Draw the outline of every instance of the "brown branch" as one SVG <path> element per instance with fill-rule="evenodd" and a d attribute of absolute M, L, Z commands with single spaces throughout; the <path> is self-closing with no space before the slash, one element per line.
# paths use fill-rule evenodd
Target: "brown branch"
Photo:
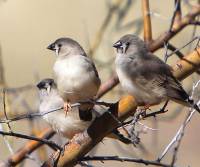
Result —
<path fill-rule="evenodd" d="M 175 14 L 175 23 L 179 23 L 177 22 L 181 21 L 182 15 L 181 4 L 181 0 L 175 0 L 175 6 L 177 3 L 177 6 Z"/>
<path fill-rule="evenodd" d="M 148 43 L 152 41 L 152 31 L 151 24 L 150 11 L 149 4 L 149 0 L 142 0 L 142 8 L 143 16 L 144 32 L 144 41 Z"/>
<path fill-rule="evenodd" d="M 173 53 L 174 51 L 176 55 L 181 59 L 183 56 L 184 58 L 184 56 L 179 49 L 178 49 L 174 46 L 172 44 L 168 43 L 168 49 L 172 51 Z"/>
<path fill-rule="evenodd" d="M 40 161 L 42 162 L 48 158 L 48 154 L 47 149 L 46 147 L 41 147 L 37 149 L 37 154 Z M 35 127 L 33 126 L 32 130 L 32 134 L 35 136 L 39 136 L 41 132 L 40 129 L 40 127 L 39 129 L 37 125 L 39 124 L 36 125 L 35 123 Z"/>
<path fill-rule="evenodd" d="M 169 31 L 173 30 L 172 29 L 175 25 L 176 24 L 180 22 L 181 20 L 181 14 L 182 16 L 181 9 L 181 0 L 175 0 L 175 9 L 173 13 L 173 17 L 172 17 L 170 26 Z"/>
<path fill-rule="evenodd" d="M 191 25 L 195 25 L 199 26 L 200 25 L 200 21 L 197 21 L 195 20 L 190 22 Z"/>
<path fill-rule="evenodd" d="M 186 56 L 181 60 L 177 62 L 175 66 L 173 66 L 174 74 L 175 78 L 176 77 L 180 80 L 182 80 L 190 75 L 194 72 L 198 70 L 200 67 L 200 47 L 196 49 L 187 56 Z"/>
<path fill-rule="evenodd" d="M 99 119 L 95 120 L 89 128 L 87 132 L 84 133 L 84 138 L 83 138 L 80 143 L 80 135 L 73 138 L 72 142 L 68 145 L 67 146 L 64 153 L 64 156 L 61 156 L 59 162 L 58 161 L 58 166 L 64 166 L 66 167 L 75 165 L 78 161 L 77 160 L 86 154 L 98 143 L 107 135 L 114 129 L 118 126 L 117 122 L 106 112 L 106 113 L 102 115 Z M 198 68 L 200 68 L 200 48 L 199 48 L 195 51 L 194 51 L 190 54 L 184 57 L 184 60 L 178 61 L 174 66 L 174 75 L 179 79 L 183 79 L 193 72 Z M 121 121 L 122 121 L 129 117 L 129 116 L 134 114 L 137 107 L 134 97 L 130 96 L 127 96 L 122 98 L 119 102 L 120 103 L 116 103 L 115 107 L 111 108 L 110 111 L 111 112 Z M 52 167 L 59 152 L 56 152 L 49 160 L 45 162 L 43 166 L 46 167 Z M 181 67 L 182 68 L 177 68 L 177 67 Z M 191 64 L 195 64 L 195 66 L 193 65 Z M 78 145 L 76 141 L 78 141 Z"/>
<path fill-rule="evenodd" d="M 116 74 L 115 73 L 112 77 L 103 84 L 101 86 L 96 96 L 96 99 L 99 99 L 100 98 L 105 94 L 119 83 L 119 80 Z"/>
<path fill-rule="evenodd" d="M 165 42 L 170 40 L 172 38 L 179 32 L 188 25 L 189 25 L 191 21 L 195 19 L 195 17 L 199 15 L 200 13 L 200 5 L 193 7 L 190 13 L 183 17 L 180 22 L 173 26 L 173 28 L 169 31 L 165 32 L 156 39 L 151 43 L 150 42 L 149 48 L 151 52 L 153 52 L 157 50 L 162 47 L 163 47 L 163 46 Z"/>
<path fill-rule="evenodd" d="M 86 133 L 84 133 L 84 139 L 85 140 L 81 141 L 81 144 L 77 144 L 77 142 L 70 142 L 70 143 L 65 149 L 65 153 L 64 151 L 65 156 L 61 156 L 59 162 L 58 161 L 58 166 L 72 166 L 76 164 L 77 162 L 77 158 L 79 158 L 86 154 L 89 150 L 90 150 L 115 128 L 117 128 L 118 124 L 116 120 L 107 112 L 100 117 L 101 118 L 96 119 L 88 129 Z M 130 111 L 134 112 L 137 106 L 135 101 L 133 97 L 131 96 L 126 96 L 120 100 L 119 105 L 117 102 L 110 110 L 113 114 L 121 120 L 122 120 L 128 117 Z M 45 167 L 48 166 L 52 166 L 57 158 L 58 153 L 60 152 L 56 152 L 52 157 L 54 158 L 50 158 L 43 166 Z M 79 139 L 77 135 L 78 141 Z M 106 126 L 102 126 L 105 125 L 106 123 Z"/>

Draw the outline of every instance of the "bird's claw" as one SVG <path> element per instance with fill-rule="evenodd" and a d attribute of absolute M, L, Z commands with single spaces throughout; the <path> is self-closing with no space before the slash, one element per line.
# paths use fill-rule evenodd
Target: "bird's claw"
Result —
<path fill-rule="evenodd" d="M 68 102 L 66 103 L 64 103 L 64 107 L 65 117 L 66 117 L 68 112 L 71 111 L 72 108 L 70 103 Z"/>

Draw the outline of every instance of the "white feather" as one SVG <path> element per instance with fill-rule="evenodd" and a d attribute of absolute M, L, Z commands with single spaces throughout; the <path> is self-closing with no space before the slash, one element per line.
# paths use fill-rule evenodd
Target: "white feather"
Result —
<path fill-rule="evenodd" d="M 74 107 L 73 106 L 72 111 L 68 112 L 66 116 L 63 110 L 59 110 L 45 115 L 43 117 L 52 127 L 54 130 L 63 135 L 63 136 L 71 139 L 75 134 L 82 132 L 86 129 L 87 129 L 90 124 L 91 124 L 92 120 L 90 121 L 84 121 L 79 118 L 79 112 L 78 107 Z M 57 108 L 62 107 L 64 102 L 63 102 L 62 98 L 58 95 L 56 90 L 52 89 L 51 88 L 51 92 L 47 96 L 43 96 L 42 94 L 40 106 L 39 108 L 40 112 L 45 112 L 50 111 Z"/>

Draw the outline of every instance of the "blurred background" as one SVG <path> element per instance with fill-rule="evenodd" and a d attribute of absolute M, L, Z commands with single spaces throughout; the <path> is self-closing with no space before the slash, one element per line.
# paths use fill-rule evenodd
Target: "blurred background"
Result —
<path fill-rule="evenodd" d="M 114 65 L 115 53 L 112 44 L 123 35 L 129 33 L 133 33 L 138 35 L 143 39 L 143 31 L 142 8 L 140 0 L 75 0 L 44 0 L 40 1 L 26 0 L 0 0 L 0 81 L 1 87 L 5 87 L 9 88 L 6 94 L 6 107 L 9 117 L 14 117 L 21 113 L 34 112 L 38 110 L 38 92 L 34 85 L 44 78 L 53 77 L 52 72 L 52 67 L 55 60 L 55 55 L 45 48 L 52 42 L 58 38 L 63 37 L 70 37 L 78 41 L 83 47 L 90 57 L 94 60 L 103 83 L 114 73 Z M 137 147 L 123 144 L 119 142 L 106 138 L 91 151 L 89 155 L 117 155 L 125 157 L 134 157 L 155 160 L 165 147 L 171 140 L 180 126 L 187 114 L 188 109 L 171 102 L 168 106 L 168 113 L 162 114 L 156 118 L 150 118 L 141 122 L 155 130 L 150 130 L 139 124 L 137 128 L 142 143 Z M 186 130 L 178 155 L 177 165 L 199 167 L 200 143 L 199 145 L 200 135 L 199 131 L 200 123 L 200 117 L 196 113 Z M 174 0 L 159 0 L 161 1 L 150 0 L 150 6 L 152 22 L 153 38 L 155 38 L 165 31 L 169 29 L 171 19 L 174 9 Z M 11 123 L 12 130 L 16 132 L 33 135 L 37 134 L 49 125 L 39 118 L 30 120 L 23 120 Z M 27 141 L 17 138 L 8 137 L 4 138 L 0 135 L 0 160 L 4 160 L 15 151 L 23 145 Z M 174 37 L 170 42 L 178 48 L 190 41 L 193 37 L 199 35 L 199 27 L 189 26 Z M 47 158 L 50 152 L 46 145 L 31 154 L 20 166 L 37 166 Z M 119 85 L 102 98 L 104 101 L 113 102 L 117 101 L 121 96 L 125 94 Z M 144 166 L 134 163 L 130 163 L 108 161 L 104 163 L 98 162 L 92 162 L 91 165 L 96 166 Z M 189 92 L 192 90 L 192 85 L 199 80 L 199 76 L 195 73 L 183 81 L 184 88 Z M 198 1 L 193 0 L 182 2 L 183 15 L 187 13 L 191 10 L 191 5 Z M 195 42 L 180 51 L 185 54 L 189 53 L 195 46 Z M 4 120 L 2 94 L 1 92 L 0 118 Z M 172 65 L 179 59 L 175 56 L 168 58 L 168 63 Z M 165 50 L 161 49 L 154 54 L 163 59 Z M 169 152 L 163 162 L 171 162 L 171 152 Z M 57 135 L 52 139 L 61 144 L 61 137 Z M 0 129 L 8 131 L 7 125 L 0 124 Z M 152 108 L 153 111 L 160 108 L 160 106 Z M 200 93 L 197 91 L 196 96 Z"/>

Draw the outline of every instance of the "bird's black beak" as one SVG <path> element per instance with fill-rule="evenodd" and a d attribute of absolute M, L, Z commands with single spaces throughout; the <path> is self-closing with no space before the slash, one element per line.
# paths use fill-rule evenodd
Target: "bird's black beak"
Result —
<path fill-rule="evenodd" d="M 53 42 L 52 44 L 51 44 L 46 48 L 53 51 L 55 51 L 56 50 L 55 45 Z"/>
<path fill-rule="evenodd" d="M 119 41 L 118 41 L 112 45 L 114 46 L 112 47 L 117 48 L 121 48 L 122 47 L 122 43 Z"/>

